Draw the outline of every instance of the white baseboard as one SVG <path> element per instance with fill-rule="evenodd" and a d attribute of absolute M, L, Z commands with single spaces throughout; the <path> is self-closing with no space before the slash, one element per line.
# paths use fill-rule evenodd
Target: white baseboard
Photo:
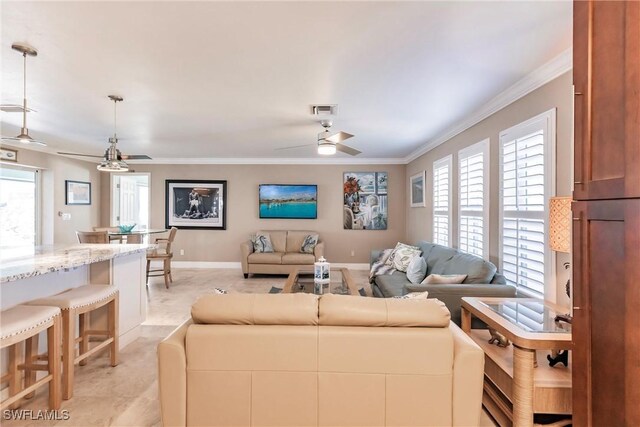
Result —
<path fill-rule="evenodd" d="M 178 269 L 182 268 L 187 269 L 217 269 L 215 268 L 224 269 L 241 269 L 241 262 L 207 262 L 185 261 L 172 261 L 172 267 Z M 332 263 L 332 266 L 340 268 L 347 268 L 351 270 L 369 270 L 369 263 Z M 152 261 L 151 266 L 154 268 L 162 268 L 162 261 Z"/>

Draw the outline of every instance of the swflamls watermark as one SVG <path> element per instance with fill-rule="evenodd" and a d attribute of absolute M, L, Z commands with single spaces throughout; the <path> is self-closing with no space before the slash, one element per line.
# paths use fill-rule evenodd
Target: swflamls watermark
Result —
<path fill-rule="evenodd" d="M 41 410 L 19 409 L 13 410 L 7 409 L 2 411 L 2 418 L 5 420 L 13 420 L 24 421 L 28 420 L 59 421 L 70 420 L 70 412 L 66 409 L 60 410 Z"/>

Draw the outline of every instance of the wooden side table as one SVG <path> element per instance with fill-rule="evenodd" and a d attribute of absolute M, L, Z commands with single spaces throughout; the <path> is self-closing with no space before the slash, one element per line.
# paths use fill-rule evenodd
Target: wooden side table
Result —
<path fill-rule="evenodd" d="M 528 298 L 479 298 L 463 297 L 462 302 L 462 328 L 485 351 L 485 379 L 483 403 L 495 419 L 502 425 L 533 426 L 534 413 L 557 414 L 571 415 L 571 370 L 562 366 L 553 368 L 549 367 L 544 354 L 537 355 L 535 350 L 572 350 L 570 325 L 554 322 L 554 315 L 567 312 L 562 307 L 538 299 Z M 489 332 L 485 330 L 471 330 L 471 316 L 477 317 L 510 340 L 512 345 L 506 348 L 500 348 L 488 342 Z M 533 367 L 537 356 L 541 356 L 537 367 Z"/>

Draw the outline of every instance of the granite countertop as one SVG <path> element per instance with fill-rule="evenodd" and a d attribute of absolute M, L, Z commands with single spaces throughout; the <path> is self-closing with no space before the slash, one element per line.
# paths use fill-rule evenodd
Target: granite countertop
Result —
<path fill-rule="evenodd" d="M 145 251 L 156 246 L 144 244 L 72 244 L 70 245 L 45 245 L 32 248 L 29 253 L 7 250 L 0 254 L 0 283 L 10 282 L 58 271 L 77 267 Z"/>

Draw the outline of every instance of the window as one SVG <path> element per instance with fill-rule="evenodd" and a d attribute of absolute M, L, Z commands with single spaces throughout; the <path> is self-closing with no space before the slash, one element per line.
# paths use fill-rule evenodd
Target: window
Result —
<path fill-rule="evenodd" d="M 489 255 L 489 223 L 488 214 L 489 210 L 488 201 L 489 177 L 489 140 L 487 139 L 459 151 L 458 157 L 459 161 L 459 235 L 458 246 L 460 250 L 486 259 Z"/>
<path fill-rule="evenodd" d="M 32 249 L 38 242 L 37 197 L 38 170 L 26 169 L 2 165 L 0 169 L 0 244 L 3 252 L 9 248 L 13 250 L 20 247 Z"/>
<path fill-rule="evenodd" d="M 555 284 L 552 279 L 553 268 L 552 255 L 547 243 L 547 229 L 548 201 L 555 187 L 554 167 L 555 139 L 555 108 L 505 131 L 500 133 L 500 201 L 501 205 L 500 220 L 501 239 L 500 244 L 500 259 L 501 269 L 508 283 L 526 292 L 543 295 L 555 302 Z"/>
<path fill-rule="evenodd" d="M 451 246 L 451 180 L 452 156 L 450 155 L 433 163 L 433 242 L 440 245 Z"/>

